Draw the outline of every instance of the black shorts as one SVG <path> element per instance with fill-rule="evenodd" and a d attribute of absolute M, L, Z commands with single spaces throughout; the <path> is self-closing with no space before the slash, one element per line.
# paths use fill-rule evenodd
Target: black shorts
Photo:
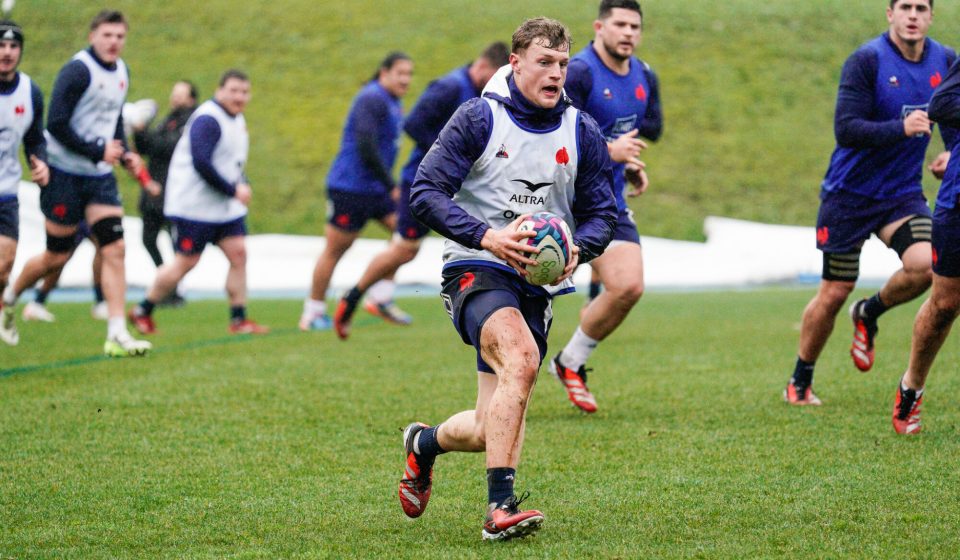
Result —
<path fill-rule="evenodd" d="M 51 166 L 49 184 L 40 190 L 41 210 L 47 219 L 58 224 L 70 226 L 78 224 L 84 217 L 85 209 L 92 204 L 99 204 L 120 207 L 121 203 L 116 180 L 112 173 L 100 177 L 73 175 Z"/>
<path fill-rule="evenodd" d="M 370 219 L 382 220 L 395 211 L 395 205 L 389 194 L 377 195 L 367 195 L 327 189 L 328 203 L 328 223 L 343 231 L 352 232 L 359 232 Z"/>
<path fill-rule="evenodd" d="M 547 353 L 547 340 L 552 320 L 552 301 L 550 297 L 536 292 L 519 275 L 489 266 L 472 265 L 452 267 L 444 270 L 441 294 L 445 307 L 464 343 L 475 347 L 477 352 L 477 370 L 486 373 L 496 373 L 482 358 L 480 351 L 480 337 L 483 325 L 492 314 L 502 308 L 511 307 L 520 311 L 537 344 L 541 363 Z"/>
<path fill-rule="evenodd" d="M 8 237 L 18 241 L 19 235 L 19 207 L 17 195 L 11 195 L 9 198 L 5 197 L 0 197 L 0 236 Z"/>

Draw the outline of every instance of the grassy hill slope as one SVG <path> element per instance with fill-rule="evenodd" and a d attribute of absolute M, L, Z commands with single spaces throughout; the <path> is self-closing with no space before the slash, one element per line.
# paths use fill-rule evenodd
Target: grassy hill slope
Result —
<path fill-rule="evenodd" d="M 591 37 L 596 2 L 579 0 L 458 2 L 359 0 L 347 3 L 294 0 L 239 2 L 226 0 L 145 2 L 118 0 L 112 5 L 126 12 L 132 22 L 126 58 L 132 70 L 131 98 L 166 99 L 171 83 L 182 76 L 198 83 L 204 98 L 212 93 L 218 75 L 228 67 L 244 68 L 253 77 L 254 99 L 247 113 L 253 141 L 249 172 L 257 190 L 250 223 L 254 232 L 321 233 L 325 214 L 324 177 L 338 146 L 340 130 L 351 99 L 388 50 L 404 49 L 416 60 L 415 84 L 405 106 L 410 107 L 429 80 L 470 59 L 490 40 L 508 38 L 522 18 L 546 14 L 570 25 L 578 51 Z M 639 55 L 653 66 L 661 78 L 666 122 L 665 136 L 646 155 L 653 184 L 648 194 L 632 203 L 644 234 L 693 239 L 701 237 L 702 219 L 711 214 L 782 223 L 812 224 L 815 219 L 818 187 L 833 146 L 832 116 L 837 80 L 843 61 L 857 45 L 885 30 L 884 2 L 850 2 L 842 0 L 751 2 L 744 0 L 646 0 L 645 40 Z M 27 28 L 25 69 L 48 94 L 57 70 L 71 54 L 85 45 L 86 25 L 99 7 L 85 0 L 19 0 L 13 16 Z M 931 36 L 947 44 L 957 43 L 957 7 L 940 3 Z M 131 210 L 135 188 L 129 180 L 123 187 Z M 382 235 L 374 227 L 367 235 Z"/>

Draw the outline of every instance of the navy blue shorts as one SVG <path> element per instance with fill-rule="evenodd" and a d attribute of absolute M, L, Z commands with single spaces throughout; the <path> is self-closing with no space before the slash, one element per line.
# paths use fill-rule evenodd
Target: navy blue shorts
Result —
<path fill-rule="evenodd" d="M 3 236 L 18 240 L 19 236 L 19 207 L 17 195 L 13 195 L 9 198 L 0 198 L 0 236 Z"/>
<path fill-rule="evenodd" d="M 207 244 L 216 244 L 224 238 L 236 236 L 245 236 L 247 232 L 245 224 L 245 218 L 241 217 L 235 220 L 220 224 L 193 221 L 179 218 L 170 218 L 171 232 L 176 253 L 187 255 L 201 254 Z"/>
<path fill-rule="evenodd" d="M 396 231 L 403 239 L 410 240 L 419 240 L 426 236 L 429 232 L 429 228 L 421 223 L 413 216 L 409 205 L 410 193 L 412 185 L 402 181 L 400 188 L 400 193 L 399 200 L 396 206 L 397 220 L 397 226 Z"/>
<path fill-rule="evenodd" d="M 941 208 L 937 207 L 933 217 L 932 242 L 932 268 L 934 273 L 941 276 L 955 278 L 960 276 L 960 208 Z"/>
<path fill-rule="evenodd" d="M 872 233 L 877 233 L 885 226 L 909 216 L 917 216 L 930 217 L 931 213 L 926 200 L 922 193 L 918 193 L 890 200 L 878 200 L 847 193 L 829 193 L 822 199 L 817 222 L 817 248 L 826 253 L 849 253 L 858 252 Z"/>
<path fill-rule="evenodd" d="M 630 208 L 626 207 L 618 212 L 618 217 L 612 241 L 625 241 L 640 244 L 640 237 L 637 230 L 637 226 L 633 218 L 633 212 Z"/>
<path fill-rule="evenodd" d="M 332 225 L 343 231 L 352 232 L 357 232 L 361 230 L 369 219 L 381 220 L 395 211 L 395 205 L 392 199 L 388 194 L 380 195 L 368 195 L 351 193 L 342 191 L 327 189 L 328 206 L 328 224 Z"/>
<path fill-rule="evenodd" d="M 86 207 L 93 204 L 99 204 L 120 207 L 121 203 L 116 180 L 113 174 L 96 177 L 73 175 L 50 166 L 50 177 L 49 184 L 40 190 L 41 210 L 47 219 L 58 224 L 71 226 L 77 224 L 83 219 Z"/>
<path fill-rule="evenodd" d="M 487 266 L 464 266 L 444 270 L 441 294 L 445 307 L 464 343 L 476 347 L 477 371 L 494 374 L 493 369 L 482 359 L 480 351 L 480 338 L 483 325 L 492 314 L 502 308 L 515 308 L 520 311 L 538 346 L 541 363 L 546 355 L 548 334 L 552 321 L 552 300 L 549 296 L 533 294 L 524 281 L 518 275 Z"/>

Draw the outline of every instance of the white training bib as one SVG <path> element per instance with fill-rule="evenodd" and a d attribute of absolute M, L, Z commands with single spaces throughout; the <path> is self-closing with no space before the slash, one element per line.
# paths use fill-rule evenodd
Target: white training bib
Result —
<path fill-rule="evenodd" d="M 212 159 L 214 168 L 226 181 L 234 185 L 241 181 L 249 150 L 249 138 L 243 115 L 230 116 L 216 101 L 208 100 L 198 107 L 186 124 L 183 134 L 176 146 L 170 165 L 165 191 L 164 214 L 168 216 L 209 223 L 226 223 L 247 215 L 247 207 L 238 200 L 210 186 L 195 169 L 191 149 L 190 133 L 196 118 L 206 115 L 216 119 L 221 131 Z"/>
<path fill-rule="evenodd" d="M 496 229 L 505 227 L 521 215 L 544 211 L 559 215 L 572 229 L 575 224 L 572 212 L 578 163 L 577 129 L 580 112 L 572 106 L 565 111 L 557 128 L 543 132 L 528 130 L 517 124 L 500 101 L 484 97 L 493 113 L 492 129 L 484 152 L 474 164 L 453 201 L 469 214 Z M 488 261 L 510 266 L 488 251 L 470 249 L 448 239 L 444 247 L 444 262 L 448 264 L 460 261 Z M 501 70 L 486 88 L 503 97 L 510 96 L 505 74 Z M 551 293 L 572 287 L 573 283 L 568 280 L 558 287 L 545 286 Z"/>
<path fill-rule="evenodd" d="M 23 172 L 18 153 L 24 136 L 33 122 L 35 114 L 32 97 L 32 82 L 28 75 L 19 72 L 19 83 L 16 89 L 8 95 L 0 95 L 0 197 L 17 194 L 19 185 Z"/>
<path fill-rule="evenodd" d="M 129 86 L 128 72 L 124 62 L 118 58 L 115 70 L 105 69 L 84 49 L 72 58 L 81 61 L 87 68 L 90 74 L 90 84 L 76 106 L 70 121 L 70 127 L 83 140 L 91 142 L 101 139 L 106 143 L 114 139 L 121 112 Z M 49 163 L 61 170 L 75 175 L 100 176 L 112 173 L 112 166 L 102 161 L 95 163 L 85 156 L 71 151 L 46 131 Z"/>

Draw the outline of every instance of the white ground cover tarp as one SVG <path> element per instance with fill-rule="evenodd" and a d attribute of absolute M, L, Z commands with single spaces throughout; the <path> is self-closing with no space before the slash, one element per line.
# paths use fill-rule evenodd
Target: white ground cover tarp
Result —
<path fill-rule="evenodd" d="M 648 289 L 740 288 L 761 285 L 818 281 L 821 267 L 821 253 L 815 249 L 815 228 L 809 227 L 771 225 L 709 216 L 704 223 L 706 243 L 643 237 L 645 277 Z M 314 264 L 324 245 L 324 237 L 262 234 L 248 236 L 248 286 L 252 293 L 284 293 L 301 296 L 308 292 Z M 20 190 L 20 242 L 13 272 L 16 276 L 28 258 L 41 252 L 44 246 L 43 217 L 39 209 L 39 188 L 24 182 Z M 442 239 L 431 237 L 426 239 L 418 257 L 399 271 L 396 279 L 399 285 L 423 285 L 438 289 L 440 280 Z M 156 270 L 140 241 L 142 225 L 138 217 L 126 217 L 124 221 L 127 249 L 126 264 L 128 285 L 145 289 L 152 281 Z M 360 239 L 346 254 L 334 274 L 331 287 L 335 292 L 350 287 L 357 281 L 370 260 L 386 246 L 387 241 Z M 222 290 L 227 268 L 227 261 L 217 249 L 208 247 L 196 268 L 186 278 L 182 286 L 188 291 L 208 292 Z M 874 237 L 864 247 L 861 265 L 861 282 L 881 283 L 900 267 L 897 256 Z M 85 240 L 61 276 L 61 287 L 90 287 L 93 246 Z M 162 232 L 159 244 L 165 259 L 173 258 L 168 234 Z M 589 268 L 581 267 L 575 278 L 582 289 L 589 280 Z"/>

